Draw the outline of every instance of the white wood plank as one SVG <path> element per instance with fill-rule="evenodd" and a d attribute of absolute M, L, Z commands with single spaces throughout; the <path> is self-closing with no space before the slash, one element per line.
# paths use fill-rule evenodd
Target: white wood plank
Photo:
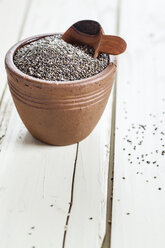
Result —
<path fill-rule="evenodd" d="M 8 126 L 9 120 L 10 120 L 11 112 L 13 107 L 13 103 L 10 95 L 9 89 L 7 88 L 4 95 L 3 99 L 0 105 L 0 150 L 1 152 L 1 147 L 3 143 Z"/>
<path fill-rule="evenodd" d="M 6 75 L 4 65 L 4 58 L 6 53 L 10 46 L 11 46 L 20 38 L 20 34 L 23 21 L 28 7 L 29 1 L 27 0 L 17 0 L 13 1 L 9 0 L 4 0 L 0 1 L 0 70 L 1 68 L 0 78 L 1 82 L 0 83 L 0 100 L 1 98 L 6 85 Z"/>
<path fill-rule="evenodd" d="M 109 164 L 110 144 L 110 130 L 112 98 L 110 98 L 106 109 L 100 121 L 95 129 L 89 137 L 80 143 L 79 147 L 77 165 L 75 182 L 74 199 L 72 210 L 70 217 L 69 225 L 66 240 L 66 247 L 77 247 L 84 248 L 86 247 L 101 248 L 105 234 L 106 230 L 106 217 L 107 195 L 107 185 Z"/>
<path fill-rule="evenodd" d="M 112 93 L 110 100 L 103 116 L 96 128 L 89 138 L 85 140 L 80 144 L 77 162 L 75 165 L 76 149 L 77 145 L 66 147 L 50 147 L 39 142 L 32 138 L 28 133 L 21 122 L 14 107 L 7 133 L 3 132 L 3 137 L 1 145 L 0 161 L 2 161 L 0 169 L 1 187 L 0 210 L 1 214 L 0 219 L 0 246 L 7 248 L 12 246 L 14 248 L 33 246 L 43 248 L 48 247 L 62 247 L 63 238 L 69 206 L 70 196 L 72 185 L 72 176 L 74 165 L 76 169 L 74 188 L 74 195 L 69 224 L 67 229 L 65 247 L 89 247 L 100 248 L 105 235 L 106 219 L 107 182 L 109 159 L 110 128 Z M 86 18 L 95 19 L 101 22 L 107 33 L 115 33 L 116 21 L 116 11 L 117 7 L 116 2 L 105 1 L 104 4 L 93 0 L 78 3 L 76 0 L 62 2 L 59 0 L 55 2 L 54 1 L 34 0 L 31 4 L 27 19 L 23 31 L 22 38 L 38 33 L 57 32 L 63 31 L 75 21 Z M 4 114 L 7 120 L 4 118 L 1 129 L 6 130 L 9 115 Z M 3 106 L 9 97 L 5 94 Z M 17 228 L 15 228 L 15 223 L 18 223 Z M 34 225 L 36 229 L 31 229 Z"/>
<path fill-rule="evenodd" d="M 55 32 L 63 32 L 67 30 L 72 24 L 79 20 L 88 19 L 92 19 L 97 20 L 103 25 L 105 33 L 114 33 L 117 31 L 113 28 L 116 26 L 116 9 L 117 1 L 112 1 L 104 0 L 104 2 L 97 0 L 82 0 L 78 1 L 74 0 L 65 0 L 63 1 L 59 0 L 53 1 L 55 0 L 48 0 L 47 2 L 43 0 L 36 0 L 32 2 L 30 13 L 31 18 L 29 18 L 26 22 L 27 25 L 24 27 L 23 38 L 26 38 L 27 36 L 44 33 Z M 34 26 L 30 29 L 28 28 L 31 24 L 32 22 Z M 42 8 L 43 12 L 40 12 Z"/>
<path fill-rule="evenodd" d="M 164 212 L 165 206 L 165 156 L 164 152 L 165 148 L 165 78 L 164 63 L 165 51 L 164 47 L 165 37 L 164 1 L 140 1 L 122 0 L 120 22 L 120 34 L 125 37 L 128 43 L 128 49 L 126 54 L 120 57 L 117 85 L 116 131 L 115 150 L 115 166 L 113 207 L 112 230 L 112 237 L 111 248 L 143 248 L 153 248 L 157 247 L 161 248 L 165 248 L 165 237 L 164 233 L 165 227 L 165 216 Z"/>
<path fill-rule="evenodd" d="M 98 248 L 102 247 L 102 245 L 106 231 L 106 220 L 107 194 L 108 174 L 109 164 L 110 146 L 111 124 L 112 107 L 113 93 L 112 93 L 104 113 L 100 121 L 90 136 L 79 144 L 78 158 L 77 162 L 75 183 L 74 198 L 71 215 L 70 216 L 69 225 L 66 238 L 66 248 L 74 247 L 85 248 L 85 247 Z M 101 23 L 107 33 L 116 33 L 117 19 L 117 1 L 103 1 L 105 2 L 95 1 L 95 13 L 91 12 L 92 7 L 85 12 L 83 9 L 79 19 L 96 19 Z M 89 8 L 93 2 L 89 1 Z"/>
<path fill-rule="evenodd" d="M 1 163 L 0 170 L 0 213 L 0 247 L 8 248 L 9 247 L 42 247 L 62 247 L 65 224 L 68 212 L 69 206 L 73 171 L 76 153 L 76 145 L 65 147 L 54 147 L 43 144 L 33 138 L 26 130 L 14 108 L 13 107 L 12 115 L 10 110 L 12 107 L 8 102 L 11 98 L 6 90 L 1 107 L 1 146 L 0 159 Z M 23 30 L 22 38 L 31 35 L 31 30 L 33 30 L 33 24 L 37 18 L 33 10 L 36 10 L 35 5 L 37 1 L 33 1 L 26 24 Z M 51 8 L 48 3 L 48 8 L 38 7 L 41 16 L 44 16 L 46 11 L 48 19 L 53 17 L 49 17 L 49 9 Z M 57 16 L 50 20 L 57 21 Z M 10 124 L 6 123 L 10 120 Z"/>
<path fill-rule="evenodd" d="M 6 248 L 11 247 L 16 247 L 20 248 L 25 247 L 62 247 L 64 227 L 70 200 L 70 186 L 72 181 L 72 177 L 75 155 L 75 145 L 66 147 L 55 147 L 44 144 L 34 139 L 27 131 L 23 125 L 15 109 L 13 110 L 7 133 L 1 149 L 0 158 L 1 163 L 0 170 L 0 246 Z"/>

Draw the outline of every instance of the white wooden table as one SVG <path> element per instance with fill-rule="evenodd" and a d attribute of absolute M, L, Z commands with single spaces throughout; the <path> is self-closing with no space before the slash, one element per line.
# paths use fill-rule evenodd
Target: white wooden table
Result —
<path fill-rule="evenodd" d="M 165 5 L 163 0 L 117 0 L 85 0 L 81 1 L 71 0 L 14 0 L 2 0 L 0 4 L 0 161 L 0 248 L 122 248 L 165 248 L 165 71 L 164 67 L 165 49 Z M 29 134 L 19 118 L 12 101 L 6 82 L 6 76 L 3 62 L 6 51 L 17 41 L 35 34 L 64 31 L 73 23 L 82 19 L 93 19 L 99 21 L 107 34 L 117 34 L 125 38 L 128 44 L 127 52 L 118 58 L 118 72 L 114 88 L 103 116 L 90 136 L 78 144 L 64 147 L 55 147 L 44 144 L 36 140 Z"/>

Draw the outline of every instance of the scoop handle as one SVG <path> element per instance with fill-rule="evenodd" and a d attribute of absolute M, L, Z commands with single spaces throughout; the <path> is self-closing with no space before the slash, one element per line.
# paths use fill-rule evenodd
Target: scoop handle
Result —
<path fill-rule="evenodd" d="M 123 53 L 126 49 L 127 45 L 125 41 L 125 40 L 118 36 L 108 35 L 102 35 L 99 45 L 98 50 L 100 52 L 106 53 L 114 55 L 117 55 Z"/>

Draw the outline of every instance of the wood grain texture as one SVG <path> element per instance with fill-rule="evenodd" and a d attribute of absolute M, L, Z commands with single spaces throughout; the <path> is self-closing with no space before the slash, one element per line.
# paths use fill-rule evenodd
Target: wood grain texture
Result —
<path fill-rule="evenodd" d="M 108 173 L 110 149 L 111 121 L 113 93 L 110 98 L 104 113 L 99 123 L 90 136 L 79 144 L 79 153 L 77 161 L 75 184 L 74 202 L 70 218 L 70 222 L 66 239 L 66 248 L 74 247 L 85 248 L 83 247 L 100 248 L 102 245 L 106 231 L 106 221 L 107 191 Z M 79 19 L 95 19 L 100 22 L 106 32 L 116 33 L 117 17 L 117 2 L 105 1 L 102 5 L 100 1 L 95 1 L 96 10 L 99 10 L 95 16 L 90 8 L 90 12 L 82 12 Z M 91 0 L 87 3 L 91 6 Z"/>
<path fill-rule="evenodd" d="M 116 120 L 115 163 L 114 191 L 113 198 L 112 239 L 111 248 L 143 248 L 153 248 L 157 247 L 161 248 L 165 247 L 165 238 L 164 234 L 165 224 L 165 216 L 164 212 L 165 206 L 165 152 L 164 154 L 165 146 L 165 81 L 164 60 L 165 52 L 164 48 L 165 36 L 164 1 L 146 1 L 138 1 L 122 0 L 120 7 L 120 35 L 124 36 L 127 41 L 128 47 L 126 55 L 120 57 L 117 84 Z"/>
<path fill-rule="evenodd" d="M 0 79 L 1 83 L 0 84 L 0 100 L 2 96 L 6 86 L 6 75 L 4 65 L 4 61 L 5 55 L 8 49 L 20 38 L 22 30 L 22 26 L 24 22 L 24 18 L 30 1 L 26 0 L 18 0 L 16 1 L 7 0 L 3 1 L 0 1 L 0 30 L 1 34 L 0 39 L 0 69 L 1 67 Z M 18 7 L 15 6 L 20 6 Z"/>
<path fill-rule="evenodd" d="M 14 109 L 10 120 L 9 127 L 1 148 L 0 158 L 1 162 L 0 173 L 0 207 L 1 211 L 0 220 L 0 243 L 1 247 L 28 247 L 62 247 L 64 228 L 70 200 L 70 186 L 72 182 L 72 178 L 75 156 L 75 146 L 61 147 L 55 147 L 46 145 L 34 139 L 27 131 L 24 127 L 15 109 Z"/>
<path fill-rule="evenodd" d="M 100 248 L 104 238 L 106 229 L 107 180 L 108 174 L 110 142 L 111 103 L 112 99 L 112 94 L 101 120 L 92 134 L 79 145 L 78 155 L 77 152 L 77 145 L 65 147 L 54 147 L 43 144 L 36 140 L 27 132 L 14 108 L 11 115 L 2 114 L 3 119 L 1 129 L 4 130 L 1 145 L 0 159 L 1 163 L 0 168 L 0 245 L 4 248 L 40 247 L 41 248 L 50 247 L 83 247 Z M 62 32 L 71 24 L 78 20 L 85 18 L 90 18 L 98 20 L 105 27 L 105 31 L 115 33 L 116 29 L 116 12 L 117 6 L 116 2 L 110 2 L 106 0 L 103 5 L 100 1 L 73 1 L 34 0 L 29 7 L 21 39 L 35 34 L 53 32 Z M 69 217 L 68 226 L 65 226 L 69 210 L 72 190 L 74 194 L 71 211 Z M 5 104 L 10 98 L 6 92 L 3 98 L 1 113 L 6 105 Z M 65 245 L 63 246 L 64 234 L 66 233 Z M 11 105 L 7 106 L 6 111 L 12 109 Z M 75 179 L 73 186 L 73 174 Z M 74 12 L 74 15 L 68 14 Z M 63 15 L 60 14 L 62 9 Z M 108 24 L 111 19 L 110 25 Z"/>
<path fill-rule="evenodd" d="M 118 36 L 110 35 L 103 35 L 100 41 L 100 43 L 98 47 L 98 50 L 101 52 L 110 54 L 114 55 L 118 55 L 122 53 L 126 50 L 127 45 L 125 41 L 125 40 Z"/>
<path fill-rule="evenodd" d="M 10 94 L 8 87 L 5 91 L 5 93 L 3 97 L 3 99 L 0 105 L 0 150 L 1 152 L 1 147 L 3 143 L 3 140 L 5 137 L 8 126 L 9 121 L 11 116 L 11 112 L 13 107 L 13 104 Z"/>
<path fill-rule="evenodd" d="M 24 26 L 24 30 L 22 38 L 25 38 L 32 35 L 53 32 L 65 32 L 67 29 L 69 27 L 78 20 L 87 19 L 91 19 L 99 21 L 104 28 L 105 33 L 109 33 L 116 34 L 116 7 L 117 3 L 115 0 L 114 4 L 112 1 L 105 0 L 103 5 L 102 1 L 96 0 L 97 1 L 91 0 L 78 1 L 74 0 L 71 1 L 67 0 L 62 0 L 64 1 L 57 0 L 55 3 L 54 0 L 50 0 L 46 3 L 45 1 L 41 0 L 32 1 L 30 12 L 31 20 L 29 17 L 26 21 L 26 26 Z M 43 12 L 45 8 L 44 19 L 41 11 L 42 8 Z M 33 22 L 31 30 L 29 27 Z M 63 15 L 60 14 L 62 9 Z"/>
<path fill-rule="evenodd" d="M 0 204 L 1 213 L 0 218 L 0 246 L 5 248 L 10 247 L 48 247 L 62 247 L 65 224 L 70 204 L 70 195 L 74 165 L 76 154 L 76 145 L 67 147 L 53 147 L 45 145 L 37 141 L 27 132 L 14 108 L 11 115 L 5 113 L 10 111 L 11 106 L 6 104 L 11 98 L 6 90 L 1 106 L 2 117 L 1 120 L 1 146 L 0 159 L 1 163 L 0 170 L 1 185 L 0 187 L 1 191 Z M 35 14 L 33 11 L 34 5 L 37 1 L 34 1 L 27 16 L 22 36 L 29 36 L 32 29 L 32 19 L 34 22 Z M 40 8 L 40 14 L 44 15 L 45 9 Z M 10 124 L 6 123 L 10 118 Z"/>
<path fill-rule="evenodd" d="M 108 105 L 100 121 L 95 129 L 90 136 L 79 144 L 79 151 L 77 163 L 77 169 L 75 181 L 75 187 L 74 200 L 72 212 L 70 218 L 70 223 L 67 236 L 66 243 L 66 247 L 81 247 L 79 248 L 88 247 L 101 247 L 105 235 L 106 229 L 106 217 L 107 195 L 108 170 L 109 168 L 110 142 L 110 128 L 111 116 L 112 98 L 110 98 Z"/>

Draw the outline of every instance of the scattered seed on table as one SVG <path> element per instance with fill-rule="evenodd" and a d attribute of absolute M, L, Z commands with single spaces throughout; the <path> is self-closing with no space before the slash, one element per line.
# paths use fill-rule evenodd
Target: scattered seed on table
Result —
<path fill-rule="evenodd" d="M 140 125 L 142 124 L 138 125 L 143 128 L 145 130 L 146 129 L 145 125 Z"/>

